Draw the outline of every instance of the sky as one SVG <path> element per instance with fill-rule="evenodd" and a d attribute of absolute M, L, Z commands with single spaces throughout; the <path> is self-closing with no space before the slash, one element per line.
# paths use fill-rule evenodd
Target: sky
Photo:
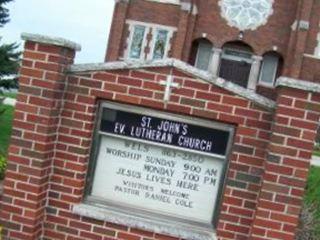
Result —
<path fill-rule="evenodd" d="M 10 17 L 11 21 L 4 26 L 4 28 L 0 28 L 0 35 L 2 38 L 1 43 L 7 43 L 16 42 L 20 43 L 23 48 L 23 43 L 20 36 L 22 32 L 41 34 L 51 36 L 62 37 L 80 44 L 82 48 L 81 52 L 78 52 L 75 61 L 77 63 L 88 63 L 103 62 L 107 45 L 107 41 L 111 23 L 114 5 L 115 0 L 15 0 L 7 5 L 10 11 Z"/>

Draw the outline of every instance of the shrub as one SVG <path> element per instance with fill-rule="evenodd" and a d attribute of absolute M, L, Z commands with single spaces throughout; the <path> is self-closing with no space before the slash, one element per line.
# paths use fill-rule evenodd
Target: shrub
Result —
<path fill-rule="evenodd" d="M 316 207 L 312 205 L 304 204 L 300 217 L 299 224 L 296 236 L 296 240 L 319 240 L 320 238 L 320 223 L 319 219 L 316 218 Z"/>
<path fill-rule="evenodd" d="M 5 97 L 1 96 L 3 93 L 0 88 L 0 114 L 1 116 L 3 114 L 5 110 L 2 108 L 3 104 L 4 98 Z"/>
<path fill-rule="evenodd" d="M 5 156 L 1 155 L 0 156 L 0 180 L 3 180 L 5 175 L 5 171 L 7 166 L 7 162 Z"/>

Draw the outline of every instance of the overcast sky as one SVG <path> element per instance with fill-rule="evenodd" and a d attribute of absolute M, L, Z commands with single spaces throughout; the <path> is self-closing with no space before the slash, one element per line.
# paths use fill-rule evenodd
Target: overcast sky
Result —
<path fill-rule="evenodd" d="M 76 63 L 99 62 L 104 61 L 104 58 L 114 5 L 115 0 L 16 0 L 7 5 L 10 10 L 10 16 L 11 20 L 4 28 L 0 29 L 0 36 L 2 36 L 2 42 L 21 42 L 20 36 L 22 32 L 35 33 L 61 37 L 74 41 L 82 45 L 82 51 L 77 53 Z"/>

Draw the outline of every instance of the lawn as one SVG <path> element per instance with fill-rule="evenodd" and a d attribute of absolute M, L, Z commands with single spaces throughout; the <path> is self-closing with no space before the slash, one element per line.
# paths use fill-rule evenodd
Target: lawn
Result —
<path fill-rule="evenodd" d="M 16 98 L 17 97 L 17 93 L 13 92 L 7 92 L 3 94 L 3 96 L 12 98 Z"/>
<path fill-rule="evenodd" d="M 320 151 L 319 150 L 315 150 L 313 153 L 313 155 L 320 157 Z"/>
<path fill-rule="evenodd" d="M 7 150 L 9 145 L 10 136 L 11 136 L 12 125 L 12 121 L 14 109 L 14 107 L 10 106 L 2 106 L 0 107 L 0 111 L 1 113 L 3 109 L 4 111 L 5 112 L 1 114 L 0 119 L 0 153 L 2 153 L 5 155 L 7 154 Z"/>

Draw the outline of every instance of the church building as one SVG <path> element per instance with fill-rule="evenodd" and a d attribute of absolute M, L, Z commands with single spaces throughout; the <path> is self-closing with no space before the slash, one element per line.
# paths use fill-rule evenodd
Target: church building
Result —
<path fill-rule="evenodd" d="M 19 91 L 14 115 L 12 136 L 8 154 L 8 163 L 0 199 L 0 238 L 6 240 L 296 240 L 305 191 L 320 115 L 320 0 L 116 0 L 113 19 L 105 61 L 101 63 L 74 64 L 76 52 L 81 50 L 80 44 L 61 38 L 23 32 L 22 38 L 25 42 L 19 77 Z"/>
<path fill-rule="evenodd" d="M 179 59 L 195 67 L 208 72 L 215 76 L 220 77 L 272 99 L 275 99 L 274 88 L 277 77 L 282 76 L 314 82 L 320 82 L 320 2 L 311 0 L 305 1 L 294 0 L 289 2 L 273 0 L 144 0 L 124 1 L 118 0 L 116 4 L 106 57 L 106 61 L 125 60 L 143 61 L 170 58 Z"/>

